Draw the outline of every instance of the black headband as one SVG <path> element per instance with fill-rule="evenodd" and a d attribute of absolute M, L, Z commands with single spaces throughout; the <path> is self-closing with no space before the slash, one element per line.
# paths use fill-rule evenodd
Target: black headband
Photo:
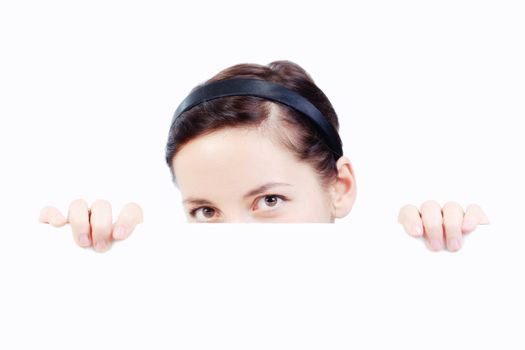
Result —
<path fill-rule="evenodd" d="M 231 96 L 255 96 L 282 103 L 302 113 L 312 121 L 322 133 L 326 143 L 335 155 L 336 160 L 343 155 L 342 148 L 342 143 L 338 133 L 320 111 L 307 99 L 296 92 L 281 85 L 264 80 L 256 79 L 249 79 L 234 78 L 215 82 L 199 87 L 188 95 L 181 103 L 178 107 L 172 119 L 172 127 L 176 118 L 183 113 L 197 105 L 207 101 L 222 97 Z"/>

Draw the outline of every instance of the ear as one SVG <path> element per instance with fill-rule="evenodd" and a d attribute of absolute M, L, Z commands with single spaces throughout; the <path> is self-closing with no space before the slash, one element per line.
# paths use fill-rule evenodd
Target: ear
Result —
<path fill-rule="evenodd" d="M 332 216 L 335 218 L 342 218 L 349 214 L 355 201 L 357 192 L 356 187 L 356 182 L 351 164 L 348 158 L 344 156 L 341 156 L 336 163 L 338 171 L 337 179 L 332 184 L 330 188 L 330 193 L 332 205 Z"/>

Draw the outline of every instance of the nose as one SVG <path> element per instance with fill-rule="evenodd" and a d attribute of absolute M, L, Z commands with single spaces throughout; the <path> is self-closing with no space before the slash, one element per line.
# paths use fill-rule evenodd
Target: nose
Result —
<path fill-rule="evenodd" d="M 256 221 L 249 213 L 243 212 L 238 212 L 228 215 L 228 216 L 224 222 L 229 223 L 249 223 L 256 222 Z"/>

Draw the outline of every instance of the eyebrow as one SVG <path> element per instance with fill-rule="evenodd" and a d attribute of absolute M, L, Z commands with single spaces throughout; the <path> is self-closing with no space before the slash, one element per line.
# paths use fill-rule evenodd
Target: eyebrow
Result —
<path fill-rule="evenodd" d="M 292 186 L 291 184 L 279 182 L 270 182 L 265 184 L 251 190 L 244 195 L 242 199 L 246 199 L 250 197 L 267 191 L 272 188 L 282 186 Z M 183 204 L 208 205 L 212 206 L 214 205 L 211 201 L 201 198 L 189 197 L 182 201 Z"/>

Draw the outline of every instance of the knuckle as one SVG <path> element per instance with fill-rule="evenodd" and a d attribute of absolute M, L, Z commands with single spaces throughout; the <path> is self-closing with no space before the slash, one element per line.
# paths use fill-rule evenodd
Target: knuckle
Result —
<path fill-rule="evenodd" d="M 418 208 L 415 206 L 411 204 L 406 204 L 400 208 L 398 215 L 398 221 L 401 221 L 405 219 L 409 216 L 411 212 L 415 212 L 419 213 Z"/>
<path fill-rule="evenodd" d="M 474 203 L 472 203 L 468 205 L 466 209 L 469 211 L 481 211 L 481 210 L 480 206 Z"/>
<path fill-rule="evenodd" d="M 82 198 L 76 198 L 71 202 L 70 207 L 81 207 L 86 206 L 87 208 L 87 202 Z"/>
<path fill-rule="evenodd" d="M 138 214 L 134 211 L 124 210 L 120 213 L 119 217 L 119 221 L 122 221 L 120 220 L 127 222 L 134 220 L 134 219 L 137 215 Z"/>
<path fill-rule="evenodd" d="M 42 207 L 40 211 L 41 213 L 45 213 L 46 214 L 54 211 L 55 208 L 53 206 L 47 205 L 43 207 Z"/>
<path fill-rule="evenodd" d="M 129 211 L 125 210 L 122 210 L 120 214 L 118 220 L 119 221 L 129 222 L 134 216 L 134 212 Z"/>
<path fill-rule="evenodd" d="M 444 204 L 443 209 L 445 210 L 461 208 L 461 206 L 458 202 L 454 201 L 448 201 Z"/>
<path fill-rule="evenodd" d="M 136 203 L 132 202 L 128 202 L 124 207 L 121 214 L 124 219 L 127 220 L 137 220 L 137 218 L 139 222 L 143 222 L 143 211 L 141 207 Z"/>
<path fill-rule="evenodd" d="M 93 202 L 92 207 L 99 207 L 104 208 L 111 207 L 111 206 L 110 202 L 104 199 L 98 199 Z"/>
<path fill-rule="evenodd" d="M 140 206 L 137 203 L 133 202 L 129 202 L 125 204 L 125 207 L 129 209 L 137 210 L 141 210 Z"/>
<path fill-rule="evenodd" d="M 427 200 L 422 203 L 421 208 L 437 208 L 435 207 L 441 208 L 439 203 L 437 201 L 433 200 Z"/>
<path fill-rule="evenodd" d="M 407 204 L 403 206 L 402 206 L 399 211 L 399 215 L 406 215 L 411 212 L 415 210 L 416 210 L 417 212 L 418 208 L 411 204 Z"/>
<path fill-rule="evenodd" d="M 409 210 L 413 208 L 415 206 L 411 204 L 406 204 L 402 206 L 400 210 L 400 212 L 404 212 Z"/>

